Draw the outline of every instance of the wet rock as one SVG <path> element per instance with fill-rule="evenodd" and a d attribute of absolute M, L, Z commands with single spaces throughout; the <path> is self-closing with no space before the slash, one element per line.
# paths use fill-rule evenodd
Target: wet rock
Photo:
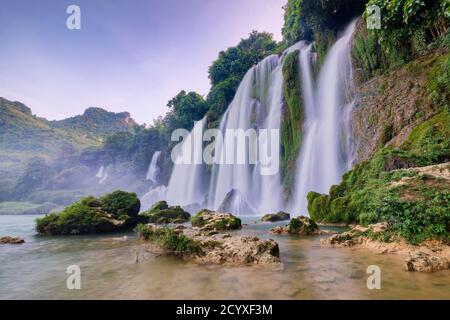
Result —
<path fill-rule="evenodd" d="M 288 225 L 284 226 L 279 226 L 274 228 L 270 230 L 271 233 L 278 234 L 282 234 L 305 235 L 317 235 L 324 234 L 324 231 L 320 230 L 318 226 L 314 221 L 307 217 L 302 216 L 295 218 L 291 219 Z"/>
<path fill-rule="evenodd" d="M 5 236 L 0 238 L 0 244 L 22 244 L 26 241 L 24 239 L 16 237 Z"/>
<path fill-rule="evenodd" d="M 335 247 L 348 247 L 352 246 L 356 244 L 360 244 L 362 241 L 361 237 L 364 232 L 368 230 L 363 229 L 365 228 L 356 227 L 348 231 L 338 234 L 336 234 L 327 239 L 321 239 L 321 244 L 326 246 Z"/>
<path fill-rule="evenodd" d="M 446 257 L 434 255 L 430 255 L 426 253 L 418 251 L 420 252 L 416 252 L 410 253 L 410 256 L 406 259 L 405 264 L 405 269 L 410 272 L 415 272 L 413 271 L 422 272 L 434 272 L 449 269 L 450 267 L 449 261 Z"/>
<path fill-rule="evenodd" d="M 261 221 L 268 222 L 275 222 L 279 221 L 290 220 L 290 214 L 282 211 L 279 212 L 275 214 L 268 214 L 264 215 L 261 219 Z"/>
<path fill-rule="evenodd" d="M 179 206 L 169 206 L 166 201 L 159 201 L 152 206 L 148 211 L 144 212 L 139 215 L 141 222 L 146 223 L 160 223 L 164 224 L 173 223 L 183 223 L 188 222 L 191 217 L 189 213 L 185 211 Z"/>
<path fill-rule="evenodd" d="M 212 211 L 206 209 L 197 213 L 191 220 L 192 226 L 201 228 L 202 231 L 215 231 L 236 230 L 241 228 L 242 224 L 240 219 L 229 213 L 225 213 Z"/>
<path fill-rule="evenodd" d="M 279 246 L 273 239 L 263 240 L 256 237 L 242 236 L 235 236 L 228 234 L 208 234 L 208 230 L 199 232 L 199 229 L 194 227 L 174 230 L 168 227 L 162 227 L 154 224 L 150 224 L 140 228 L 141 237 L 158 244 L 169 252 L 181 257 L 186 260 L 193 261 L 200 264 L 214 264 L 251 265 L 255 264 L 262 265 L 280 264 L 279 253 Z M 168 244 L 167 240 L 168 238 L 172 240 Z"/>
<path fill-rule="evenodd" d="M 219 212 L 230 212 L 234 214 L 241 215 L 256 215 L 255 211 L 248 203 L 244 195 L 240 191 L 236 189 L 232 189 L 232 190 L 228 192 L 218 209 Z"/>

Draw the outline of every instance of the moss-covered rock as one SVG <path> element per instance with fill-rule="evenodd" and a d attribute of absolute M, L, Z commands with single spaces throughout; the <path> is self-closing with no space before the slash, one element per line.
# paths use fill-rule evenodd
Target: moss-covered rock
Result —
<path fill-rule="evenodd" d="M 154 204 L 148 211 L 144 212 L 139 215 L 140 221 L 146 223 L 161 223 L 165 224 L 170 223 L 183 223 L 188 222 L 191 217 L 189 213 L 185 211 L 179 206 L 169 206 L 166 201 L 161 201 Z"/>
<path fill-rule="evenodd" d="M 224 213 L 216 212 L 209 210 L 205 209 L 197 213 L 191 220 L 192 226 L 202 228 L 202 230 L 214 230 L 218 231 L 233 230 L 239 229 L 242 227 L 241 220 L 233 215 L 229 213 Z"/>
<path fill-rule="evenodd" d="M 302 141 L 302 125 L 304 121 L 304 115 L 302 95 L 299 70 L 299 51 L 297 50 L 288 54 L 284 60 L 282 70 L 284 82 L 283 89 L 285 100 L 282 117 L 281 128 L 281 170 L 285 191 L 289 197 L 293 188 L 295 175 L 296 161 Z"/>
<path fill-rule="evenodd" d="M 450 240 L 450 193 L 448 189 L 448 179 L 441 172 L 446 170 L 440 163 L 450 161 L 450 114 L 446 111 L 442 111 L 414 128 L 402 144 L 397 147 L 387 146 L 377 152 L 370 160 L 359 163 L 350 171 L 344 175 L 340 185 L 331 187 L 330 195 L 320 195 L 314 192 L 308 195 L 308 207 L 311 217 L 319 222 L 372 224 L 381 221 L 390 221 L 390 230 L 385 234 L 390 237 L 395 234 L 400 235 L 413 244 L 417 244 L 428 239 Z M 433 168 L 441 173 L 436 175 Z"/>
<path fill-rule="evenodd" d="M 140 201 L 135 193 L 128 193 L 121 191 L 116 191 L 98 199 L 93 197 L 87 197 L 65 208 L 61 213 L 49 214 L 42 218 L 36 219 L 36 231 L 41 234 L 52 235 L 74 235 L 117 231 L 132 227 L 137 223 L 137 217 L 140 207 Z"/>
<path fill-rule="evenodd" d="M 288 220 L 290 219 L 290 214 L 282 211 L 279 212 L 275 214 L 268 214 L 264 215 L 261 219 L 261 221 L 268 222 L 274 222 Z"/>
<path fill-rule="evenodd" d="M 308 204 L 308 209 L 310 217 L 316 221 L 321 222 L 326 222 L 328 216 L 330 212 L 330 196 L 323 194 L 319 194 L 315 192 L 311 192 L 307 194 Z"/>
<path fill-rule="evenodd" d="M 150 225 L 139 224 L 136 229 L 140 236 L 142 240 L 152 241 L 158 243 L 162 248 L 175 254 L 181 256 L 198 255 L 202 254 L 202 248 L 198 242 L 185 236 L 182 229 L 177 229 L 166 227 L 160 227 L 156 225 L 148 224 Z"/>
<path fill-rule="evenodd" d="M 304 235 L 319 235 L 323 233 L 319 228 L 315 221 L 307 217 L 301 216 L 289 220 L 291 221 L 285 226 L 279 226 L 275 228 L 271 229 L 271 232 L 275 234 L 281 234 Z"/>
<path fill-rule="evenodd" d="M 243 236 L 219 233 L 199 232 L 198 228 L 176 228 L 162 227 L 150 224 L 151 225 L 139 225 L 137 228 L 142 239 L 155 242 L 159 245 L 166 251 L 188 260 L 203 264 L 227 264 L 238 265 L 261 264 L 276 264 L 280 263 L 279 254 L 279 246 L 273 239 L 261 240 L 256 237 Z"/>

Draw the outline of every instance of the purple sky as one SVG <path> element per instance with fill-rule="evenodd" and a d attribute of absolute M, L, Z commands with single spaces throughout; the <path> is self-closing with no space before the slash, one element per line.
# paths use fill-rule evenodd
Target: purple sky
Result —
<path fill-rule="evenodd" d="M 51 119 L 60 119 L 82 113 L 89 106 L 101 107 L 116 112 L 128 110 L 138 122 L 150 124 L 155 117 L 165 114 L 167 102 L 181 90 L 194 90 L 206 96 L 210 86 L 206 68 L 217 58 L 218 52 L 236 44 L 253 30 L 272 32 L 277 40 L 281 39 L 284 0 L 50 0 L 2 0 L 0 6 L 0 96 L 13 100 L 19 100 L 30 106 L 35 114 Z M 81 6 L 82 30 L 67 30 L 66 25 L 66 9 L 71 3 Z"/>

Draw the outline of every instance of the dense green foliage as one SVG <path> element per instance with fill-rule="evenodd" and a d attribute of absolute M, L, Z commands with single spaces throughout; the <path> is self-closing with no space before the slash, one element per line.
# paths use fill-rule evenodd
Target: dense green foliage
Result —
<path fill-rule="evenodd" d="M 152 241 L 157 243 L 164 249 L 172 252 L 177 255 L 197 255 L 202 253 L 201 246 L 196 242 L 170 228 L 166 227 L 160 228 L 156 228 L 142 224 L 140 224 L 136 227 L 136 231 L 139 232 L 141 238 L 148 241 Z"/>
<path fill-rule="evenodd" d="M 135 193 L 128 193 L 121 191 L 116 191 L 99 199 L 92 197 L 87 197 L 80 200 L 67 207 L 60 213 L 49 214 L 42 218 L 36 219 L 36 231 L 41 234 L 54 235 L 74 235 L 115 231 L 124 229 L 131 226 L 137 222 L 136 217 L 140 208 L 140 202 Z"/>
<path fill-rule="evenodd" d="M 317 221 L 328 222 L 358 222 L 365 225 L 381 221 L 388 221 L 392 230 L 403 236 L 413 244 L 429 238 L 448 238 L 450 222 L 450 208 L 448 184 L 447 180 L 443 180 L 418 174 L 413 171 L 399 169 L 431 165 L 450 161 L 450 115 L 448 111 L 444 111 L 415 128 L 400 148 L 386 147 L 377 152 L 371 160 L 357 164 L 354 168 L 343 176 L 343 181 L 340 185 L 334 186 L 330 189 L 330 195 L 322 195 L 311 192 L 308 196 L 308 207 L 311 217 Z M 406 182 L 395 184 L 401 180 Z"/>
<path fill-rule="evenodd" d="M 229 48 L 220 52 L 218 57 L 209 68 L 209 77 L 211 81 L 211 90 L 207 98 L 209 109 L 207 114 L 210 127 L 216 127 L 219 119 L 233 99 L 235 93 L 240 82 L 248 70 L 267 56 L 275 52 L 277 48 L 277 44 L 273 39 L 271 34 L 253 31 L 248 38 L 241 40 L 237 46 Z"/>
<path fill-rule="evenodd" d="M 281 172 L 283 179 L 286 196 L 289 197 L 294 183 L 295 175 L 296 160 L 299 152 L 302 141 L 302 125 L 304 121 L 303 99 L 300 81 L 299 66 L 299 52 L 296 50 L 285 57 L 282 70 L 284 82 L 283 87 L 285 102 L 281 124 Z"/>
<path fill-rule="evenodd" d="M 201 120 L 204 116 L 208 109 L 207 103 L 202 96 L 197 93 L 193 92 L 186 93 L 185 91 L 182 91 L 168 102 L 169 112 L 165 117 L 164 121 L 169 131 L 180 128 L 184 128 L 190 130 L 193 126 L 195 121 Z"/>
<path fill-rule="evenodd" d="M 422 55 L 439 47 L 450 49 L 449 43 L 450 9 L 449 1 L 445 0 L 369 0 L 367 6 L 376 6 L 380 7 L 381 23 L 381 29 L 365 30 L 365 25 L 357 34 L 355 40 L 355 49 L 353 53 L 357 67 L 362 69 L 365 75 L 363 80 L 368 80 L 374 75 L 390 68 L 399 66 L 417 56 Z M 365 18 L 368 18 L 366 10 Z"/>
<path fill-rule="evenodd" d="M 119 190 L 117 190 L 100 198 L 100 202 L 103 210 L 109 212 L 113 214 L 114 218 L 120 219 L 127 216 L 132 217 L 136 217 L 140 210 L 140 201 L 135 193 L 129 193 Z"/>
<path fill-rule="evenodd" d="M 351 19 L 363 13 L 367 0 L 330 0 L 326 1 L 308 0 L 289 0 L 285 6 L 284 23 L 282 31 L 284 39 L 289 45 L 301 40 L 315 41 L 320 63 L 324 58 L 329 47 L 334 40 L 338 32 L 342 31 Z"/>

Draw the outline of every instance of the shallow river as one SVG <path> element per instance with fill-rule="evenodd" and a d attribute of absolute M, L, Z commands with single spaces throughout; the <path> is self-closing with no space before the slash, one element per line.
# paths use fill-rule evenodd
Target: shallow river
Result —
<path fill-rule="evenodd" d="M 171 256 L 158 256 L 148 252 L 149 244 L 141 244 L 134 233 L 93 236 L 65 237 L 50 237 L 36 236 L 34 230 L 34 216 L 0 216 L 0 236 L 15 235 L 25 239 L 26 243 L 22 245 L 0 245 L 0 299 L 198 299 L 450 299 L 450 270 L 431 274 L 409 273 L 403 270 L 403 258 L 393 255 L 382 255 L 362 249 L 333 249 L 320 247 L 320 236 L 304 238 L 298 237 L 268 235 L 267 230 L 276 224 L 254 224 L 255 218 L 243 217 L 245 225 L 241 233 L 274 238 L 280 245 L 282 265 L 278 268 L 250 267 L 203 266 L 181 261 Z M 81 290 L 69 290 L 66 286 L 66 267 L 77 264 L 81 270 Z M 381 290 L 368 290 L 366 283 L 369 275 L 365 272 L 370 264 L 381 267 Z"/>

